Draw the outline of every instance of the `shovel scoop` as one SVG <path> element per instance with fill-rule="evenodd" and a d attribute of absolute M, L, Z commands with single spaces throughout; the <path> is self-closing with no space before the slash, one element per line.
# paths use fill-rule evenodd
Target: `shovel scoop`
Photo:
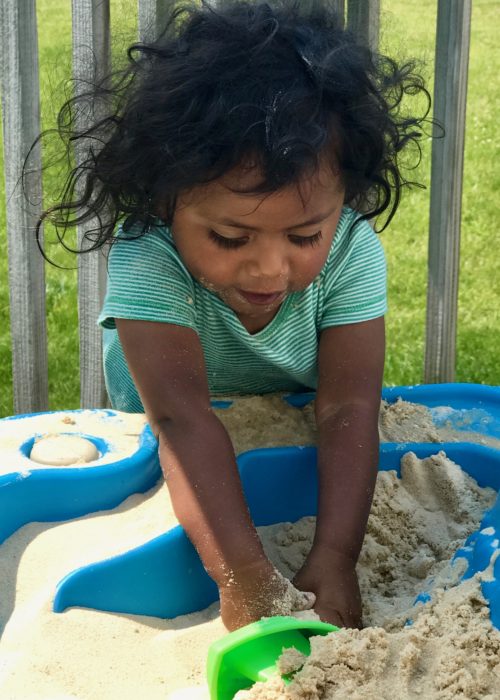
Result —
<path fill-rule="evenodd" d="M 252 623 L 229 634 L 212 644 L 209 649 L 207 663 L 207 679 L 211 700 L 233 700 L 235 694 L 240 690 L 250 688 L 256 681 L 266 681 L 278 674 L 277 662 L 284 649 L 294 648 L 305 655 L 310 655 L 310 636 L 326 635 L 339 629 L 333 625 L 319 621 L 298 619 L 293 617 L 275 616 Z M 285 683 L 288 678 L 284 676 Z"/>

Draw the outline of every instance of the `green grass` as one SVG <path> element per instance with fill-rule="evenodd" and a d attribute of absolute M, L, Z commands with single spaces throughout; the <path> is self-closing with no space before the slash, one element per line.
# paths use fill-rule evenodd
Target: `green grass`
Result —
<path fill-rule="evenodd" d="M 497 77 L 500 67 L 496 30 L 500 20 L 500 8 L 494 0 L 475 0 L 473 9 L 467 116 L 457 351 L 457 380 L 500 384 L 500 286 L 496 248 L 500 181 L 497 118 L 499 111 Z M 415 189 L 407 194 L 392 224 L 382 235 L 388 259 L 389 277 L 388 347 L 385 380 L 386 384 L 410 384 L 422 381 L 425 333 L 427 254 L 429 191 Z M 46 265 L 50 409 L 75 409 L 79 403 L 79 382 L 76 277 L 75 270 L 64 271 Z M 70 75 L 71 33 L 70 3 L 65 0 L 38 0 L 38 8 L 41 66 L 42 122 L 44 129 L 53 126 L 58 109 L 63 100 L 62 87 Z M 431 84 L 434 54 L 434 38 L 437 0 L 409 3 L 402 0 L 383 0 L 381 48 L 399 58 L 416 57 L 423 62 L 423 70 Z M 0 415 L 12 414 L 12 392 L 4 196 L 2 179 L 0 200 Z M 133 0 L 115 0 L 111 3 L 114 54 L 119 55 L 134 38 Z M 43 183 L 47 203 L 56 196 L 59 184 L 57 172 L 44 172 Z M 430 169 L 430 141 L 426 142 L 417 178 L 428 185 Z M 50 252 L 58 262 L 74 266 L 76 261 L 51 245 Z M 45 151 L 45 157 L 51 157 L 56 152 L 53 147 Z M 46 238 L 53 239 L 53 232 L 47 229 Z"/>
<path fill-rule="evenodd" d="M 467 110 L 460 264 L 456 380 L 500 384 L 500 288 L 494 244 L 498 222 L 498 195 L 500 175 L 497 167 L 500 141 L 496 125 L 499 103 L 496 81 L 500 64 L 500 56 L 492 28 L 500 20 L 500 10 L 495 2 L 477 0 L 473 7 Z M 389 279 L 388 347 L 385 380 L 387 384 L 415 383 L 422 380 L 424 360 L 429 189 L 413 191 L 406 197 L 392 225 L 382 236 L 388 257 Z M 422 57 L 427 63 L 426 73 L 431 76 L 433 69 L 434 34 L 437 2 L 398 3 L 387 0 L 383 5 L 383 26 L 382 45 L 388 51 Z M 431 142 L 427 142 L 421 169 L 422 181 L 429 185 Z"/>

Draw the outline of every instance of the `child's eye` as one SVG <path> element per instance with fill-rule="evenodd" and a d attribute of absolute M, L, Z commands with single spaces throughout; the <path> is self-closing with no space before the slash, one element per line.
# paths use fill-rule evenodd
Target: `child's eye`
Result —
<path fill-rule="evenodd" d="M 223 236 L 219 234 L 213 230 L 209 230 L 209 236 L 211 240 L 221 247 L 226 249 L 230 249 L 239 248 L 247 242 L 247 237 L 239 238 L 228 238 Z"/>
<path fill-rule="evenodd" d="M 314 246 L 319 244 L 322 238 L 322 232 L 321 230 L 310 236 L 306 236 L 290 235 L 289 240 L 295 245 L 301 247 L 310 246 Z"/>

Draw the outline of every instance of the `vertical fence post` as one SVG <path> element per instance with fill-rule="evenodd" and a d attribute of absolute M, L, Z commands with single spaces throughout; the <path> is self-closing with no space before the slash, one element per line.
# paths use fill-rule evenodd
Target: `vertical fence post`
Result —
<path fill-rule="evenodd" d="M 96 322 L 103 301 L 106 284 L 106 271 L 105 258 L 101 252 L 84 253 L 78 256 L 78 302 L 80 337 L 80 364 L 81 404 L 82 408 L 100 407 L 106 404 L 106 394 L 102 366 L 102 333 Z M 107 74 L 110 66 L 109 19 L 109 0 L 72 0 L 73 49 L 73 74 L 76 81 L 75 86 L 76 93 L 84 91 L 95 81 Z M 86 231 L 93 228 L 95 221 L 79 225 L 77 233 L 79 246 L 81 245 Z M 90 118 L 89 110 L 78 111 L 78 128 L 83 129 Z M 84 155 L 77 147 L 75 155 L 77 162 Z M 99 117 L 94 111 L 92 118 Z"/>
<path fill-rule="evenodd" d="M 347 7 L 347 26 L 360 40 L 374 50 L 377 50 L 379 42 L 380 8 L 380 0 L 348 0 Z"/>
<path fill-rule="evenodd" d="M 138 0 L 138 32 L 140 41 L 148 42 L 153 41 L 164 28 L 169 12 L 174 6 L 176 0 Z"/>
<path fill-rule="evenodd" d="M 44 261 L 35 242 L 34 229 L 41 210 L 42 193 L 40 167 L 40 147 L 36 147 L 31 154 L 30 167 L 33 172 L 26 183 L 26 199 L 20 183 L 23 162 L 31 145 L 40 132 L 38 49 L 35 0 L 3 0 L 0 15 L 0 29 L 5 182 L 8 240 L 10 302 L 14 392 L 14 411 L 18 414 L 48 409 L 47 347 L 45 312 L 45 282 Z"/>
<path fill-rule="evenodd" d="M 345 0 L 332 0 L 334 9 L 335 9 L 338 14 L 343 18 L 345 24 L 345 3 L 346 5 Z"/>
<path fill-rule="evenodd" d="M 345 0 L 326 0 L 329 5 L 342 17 L 345 18 Z M 325 0 L 301 0 L 301 8 L 305 8 L 306 11 L 313 9 L 315 5 L 321 6 L 325 4 Z M 228 3 L 228 0 L 206 0 L 207 3 L 216 6 L 223 6 Z M 147 0 L 147 2 L 155 2 L 155 0 Z M 233 0 L 229 0 L 230 4 Z M 142 3 L 142 0 L 138 1 Z"/>
<path fill-rule="evenodd" d="M 455 368 L 461 207 L 465 132 L 466 97 L 470 35 L 471 0 L 438 0 L 434 100 L 434 117 L 444 128 L 446 136 L 434 140 L 432 150 L 428 280 L 425 363 L 424 376 L 426 382 L 447 382 L 455 380 Z M 434 128 L 434 136 L 440 137 L 441 133 L 439 128 Z"/>
<path fill-rule="evenodd" d="M 326 0 L 326 5 L 332 8 L 340 15 L 344 18 L 345 10 L 345 0 Z M 325 0 L 301 0 L 300 4 L 306 11 L 313 10 L 316 6 L 320 8 L 325 5 Z"/>

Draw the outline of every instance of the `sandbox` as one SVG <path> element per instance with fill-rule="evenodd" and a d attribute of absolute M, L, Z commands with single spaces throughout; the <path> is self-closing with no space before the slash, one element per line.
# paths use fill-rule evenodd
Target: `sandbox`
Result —
<path fill-rule="evenodd" d="M 499 485 L 495 480 L 483 483 L 473 464 L 492 460 L 487 472 L 494 474 L 498 441 L 494 416 L 488 421 L 489 405 L 465 408 L 439 403 L 427 409 L 404 402 L 394 409 L 395 396 L 381 410 L 381 431 L 397 430 L 398 416 L 404 436 L 393 449 L 384 443 L 385 471 L 381 472 L 359 569 L 365 604 L 365 631 L 340 631 L 334 643 L 328 637 L 313 643 L 313 653 L 285 692 L 278 677 L 273 685 L 253 688 L 249 697 L 294 697 L 298 698 L 385 697 L 389 689 L 398 697 L 498 697 L 500 641 L 485 596 L 499 570 L 495 560 L 496 519 L 481 526 L 485 513 L 493 509 Z M 126 487 L 113 504 L 87 505 L 89 510 L 49 516 L 45 519 L 75 518 L 64 522 L 32 523 L 14 527 L 0 547 L 2 594 L 0 598 L 0 698 L 124 698 L 208 697 L 204 679 L 206 653 L 211 642 L 225 634 L 214 601 L 206 609 L 174 617 L 164 610 L 140 608 L 158 597 L 151 592 L 134 567 L 121 579 L 129 582 L 134 608 L 100 611 L 94 593 L 103 589 L 105 597 L 117 587 L 110 579 L 84 585 L 90 600 L 64 600 L 59 614 L 52 611 L 58 585 L 76 570 L 95 571 L 90 565 L 113 558 L 121 563 L 132 550 L 147 552 L 152 540 L 165 541 L 165 533 L 176 525 L 165 487 L 153 458 L 136 472 L 147 477 L 132 484 L 131 475 L 122 474 Z M 314 444 L 314 431 L 310 408 L 296 408 L 277 396 L 235 400 L 231 407 L 217 409 L 240 453 L 252 448 Z M 270 520 L 255 518 L 270 556 L 285 574 L 291 575 L 305 555 L 314 527 L 313 511 L 301 509 L 279 512 Z M 412 451 L 406 443 L 409 428 L 420 442 L 426 430 L 432 442 L 447 441 L 448 460 L 440 443 L 414 450 L 415 457 L 407 457 L 409 477 L 400 480 L 394 470 L 403 455 Z M 477 442 L 458 468 L 464 436 Z M 115 473 L 112 463 L 75 467 L 73 472 L 103 468 Z M 145 427 L 138 416 L 133 432 L 137 449 Z M 314 503 L 314 477 L 305 479 L 312 489 L 304 497 Z M 16 483 L 29 483 L 26 462 Z M 59 413 L 67 428 L 73 412 Z M 250 469 L 261 492 L 257 469 Z M 460 427 L 445 418 L 460 417 Z M 277 524 L 282 520 L 298 520 L 298 524 Z M 155 566 L 162 571 L 161 550 Z M 23 494 L 17 485 L 16 504 Z M 480 482 L 468 481 L 467 471 Z M 290 505 L 295 490 L 284 501 Z"/>

